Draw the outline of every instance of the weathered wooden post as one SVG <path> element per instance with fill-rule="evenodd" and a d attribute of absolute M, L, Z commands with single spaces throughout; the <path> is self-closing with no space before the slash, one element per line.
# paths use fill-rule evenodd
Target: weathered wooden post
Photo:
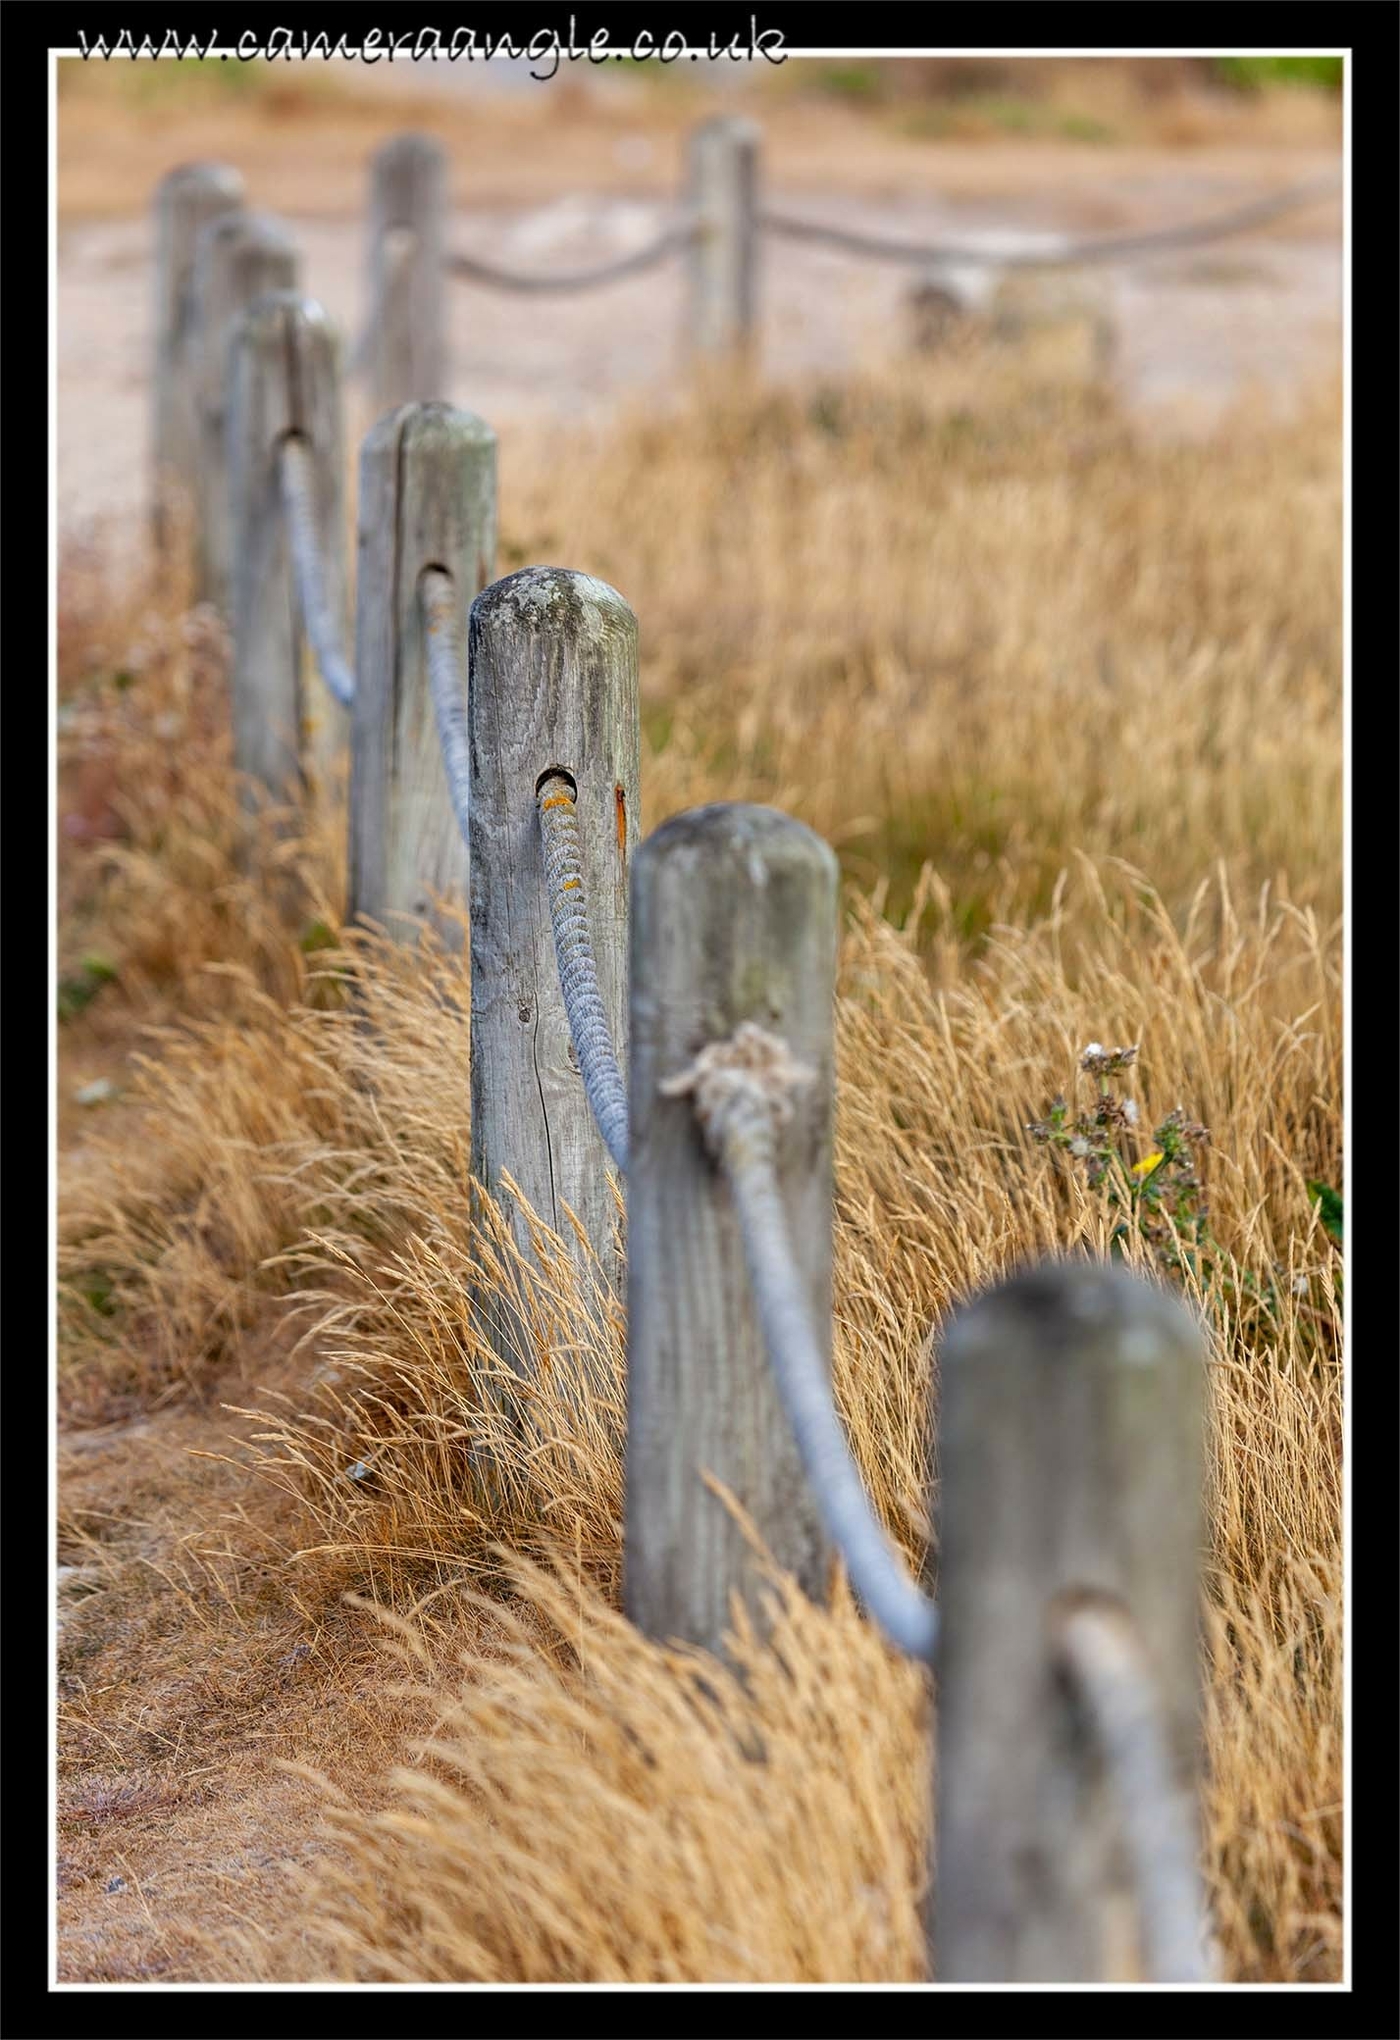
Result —
<path fill-rule="evenodd" d="M 348 640 L 343 485 L 341 350 L 338 336 L 319 303 L 286 291 L 261 297 L 234 322 L 230 343 L 226 465 L 230 495 L 234 750 L 236 767 L 281 796 L 297 785 L 306 762 L 323 771 L 346 742 L 349 720 L 319 675 L 304 681 L 306 624 L 286 512 L 284 465 L 290 448 L 304 456 L 324 624 L 343 646 Z"/>
<path fill-rule="evenodd" d="M 829 1364 L 831 1327 L 833 1016 L 838 871 L 831 850 L 804 825 L 768 807 L 725 803 L 676 816 L 643 844 L 636 861 L 632 893 L 630 1119 L 628 1190 L 628 1407 L 624 1597 L 628 1616 L 649 1635 L 721 1649 L 736 1591 L 761 1616 L 764 1579 L 743 1530 L 706 1476 L 723 1484 L 740 1504 L 774 1557 L 816 1598 L 829 1583 L 830 1550 L 770 1373 L 729 1188 L 705 1149 L 690 1099 L 661 1095 L 661 1084 L 682 1072 L 700 1049 L 750 1020 L 779 1037 L 812 1072 L 779 1139 L 780 1184 L 793 1246 L 808 1288 L 812 1318 Z"/>
<path fill-rule="evenodd" d="M 620 1058 L 626 1041 L 628 882 L 638 835 L 639 709 L 636 617 L 624 599 L 605 583 L 566 569 L 533 566 L 496 582 L 473 603 L 470 628 L 470 731 L 472 1172 L 493 1196 L 508 1171 L 539 1216 L 569 1240 L 568 1206 L 608 1279 L 620 1290 L 622 1270 L 614 1245 L 616 1214 L 608 1156 L 588 1102 L 563 1003 L 546 885 L 537 793 L 552 778 L 575 797 L 585 907 L 601 997 Z M 518 1368 L 521 1359 L 500 1327 L 501 1357 Z"/>
<path fill-rule="evenodd" d="M 193 284 L 194 308 L 195 392 L 199 434 L 197 492 L 197 596 L 227 611 L 231 568 L 227 458 L 227 413 L 230 341 L 235 318 L 256 299 L 270 292 L 297 290 L 299 260 L 293 243 L 280 223 L 263 214 L 237 212 L 218 217 L 201 230 L 196 246 Z"/>
<path fill-rule="evenodd" d="M 407 403 L 445 398 L 447 369 L 445 276 L 447 183 L 447 157 L 441 146 L 429 137 L 411 133 L 394 137 L 379 149 L 372 161 L 368 277 L 367 374 L 376 412 Z"/>
<path fill-rule="evenodd" d="M 967 279 L 955 264 L 930 263 L 923 272 L 916 274 L 907 291 L 910 345 L 914 353 L 929 354 L 940 352 L 961 328 L 965 328 L 972 310 L 973 294 L 967 287 Z"/>
<path fill-rule="evenodd" d="M 226 165 L 199 163 L 180 166 L 161 179 L 155 193 L 155 347 L 152 390 L 152 530 L 158 548 L 167 548 L 177 525 L 190 530 L 195 512 L 198 444 L 192 377 L 192 286 L 197 235 L 213 219 L 242 207 L 244 188 L 240 173 Z"/>
<path fill-rule="evenodd" d="M 755 122 L 740 118 L 718 117 L 702 123 L 691 135 L 689 147 L 689 195 L 698 230 L 689 250 L 691 348 L 699 355 L 737 356 L 750 349 L 754 337 L 757 284 L 758 239 L 757 202 L 761 131 Z"/>
<path fill-rule="evenodd" d="M 455 595 L 457 640 L 464 648 L 470 602 L 493 573 L 496 538 L 496 438 L 482 419 L 439 402 L 403 406 L 378 421 L 363 443 L 360 465 L 355 664 L 349 854 L 349 916 L 369 916 L 405 942 L 416 942 L 422 923 L 432 924 L 448 947 L 461 948 L 461 925 L 435 912 L 432 895 L 466 897 L 467 858 L 443 760 L 428 674 L 422 576 L 433 567 L 450 575 Z"/>
<path fill-rule="evenodd" d="M 1126 1980 L 1166 1968 L 1191 1981 L 1191 1950 L 1162 1953 L 1168 1935 L 1155 1912 L 1144 1918 L 1144 1880 L 1175 1879 L 1175 1917 L 1191 1916 L 1196 1821 L 1203 1376 L 1201 1333 L 1178 1301 L 1119 1268 L 1082 1262 L 1038 1266 L 988 1292 L 955 1318 L 942 1347 L 940 1402 L 940 1554 L 933 1973 L 939 1982 L 1076 1982 Z M 1123 1806 L 1123 1785 L 1074 1665 L 1086 1619 L 1136 1692 L 1150 1756 L 1155 1712 L 1166 1780 L 1155 1807 Z M 1157 1826 L 1143 1864 L 1144 1818 Z"/>

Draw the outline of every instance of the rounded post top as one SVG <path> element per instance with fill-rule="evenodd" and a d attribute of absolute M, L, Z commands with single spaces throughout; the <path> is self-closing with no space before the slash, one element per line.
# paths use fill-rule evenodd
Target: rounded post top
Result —
<path fill-rule="evenodd" d="M 262 334 L 272 328 L 280 332 L 289 330 L 289 322 L 311 333 L 326 333 L 334 342 L 340 339 L 339 329 L 320 302 L 293 289 L 279 289 L 262 293 L 248 304 L 234 319 L 235 333 Z"/>
<path fill-rule="evenodd" d="M 838 870 L 835 854 L 821 836 L 795 817 L 763 803 L 717 802 L 681 812 L 665 822 L 644 841 L 638 853 L 638 862 L 653 866 L 679 859 L 710 862 L 723 857 L 732 858 L 758 882 L 769 866 L 806 864 L 822 870 L 834 884 Z"/>
<path fill-rule="evenodd" d="M 446 162 L 447 151 L 435 137 L 416 131 L 406 131 L 388 138 L 375 152 L 372 161 L 376 169 L 395 167 L 405 164 L 421 162 L 437 166 Z"/>
<path fill-rule="evenodd" d="M 198 246 L 205 250 L 226 245 L 231 247 L 258 246 L 294 253 L 295 245 L 285 225 L 270 213 L 241 211 L 224 212 L 206 223 L 199 233 Z"/>
<path fill-rule="evenodd" d="M 611 630 L 636 631 L 636 617 L 623 596 L 608 584 L 582 572 L 551 566 L 529 566 L 489 584 L 476 598 L 471 609 L 472 635 L 502 629 L 516 632 L 557 634 L 578 642 Z"/>
<path fill-rule="evenodd" d="M 761 141 L 763 131 L 760 123 L 745 115 L 716 114 L 697 124 L 691 131 L 692 144 L 705 145 L 726 142 L 756 147 Z"/>
<path fill-rule="evenodd" d="M 157 193 L 164 195 L 206 194 L 225 198 L 231 203 L 240 203 L 246 190 L 242 174 L 232 166 L 211 162 L 195 162 L 175 166 L 158 181 Z"/>
<path fill-rule="evenodd" d="M 374 424 L 362 442 L 362 451 L 381 450 L 387 445 L 400 445 L 407 449 L 431 448 L 435 446 L 477 448 L 494 455 L 497 439 L 494 429 L 476 414 L 454 407 L 442 399 L 402 404 L 383 414 Z"/>
<path fill-rule="evenodd" d="M 1033 1363 L 1062 1361 L 1111 1339 L 1116 1357 L 1125 1366 L 1137 1368 L 1202 1354 L 1201 1330 L 1183 1300 L 1117 1264 L 1083 1259 L 1045 1262 L 1021 1269 L 976 1297 L 953 1318 L 941 1350 L 945 1367 L 977 1362 L 986 1352 L 1022 1354 Z"/>

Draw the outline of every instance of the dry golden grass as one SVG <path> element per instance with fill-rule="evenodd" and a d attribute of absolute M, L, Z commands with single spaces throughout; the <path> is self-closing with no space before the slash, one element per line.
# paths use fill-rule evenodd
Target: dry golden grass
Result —
<path fill-rule="evenodd" d="M 870 108 L 888 130 L 922 141 L 1005 147 L 1008 137 L 1069 149 L 1131 146 L 1151 142 L 1180 149 L 1256 147 L 1263 140 L 1285 145 L 1309 145 L 1340 134 L 1340 93 L 1291 88 L 1245 92 L 1227 89 L 1207 58 L 1022 58 L 986 54 L 972 58 L 930 57 L 891 63 L 798 62 L 771 83 L 774 97 L 820 95 Z"/>
<path fill-rule="evenodd" d="M 926 1690 L 842 1601 L 815 1611 L 785 1592 L 773 1641 L 740 1638 L 741 1683 L 637 1638 L 619 1618 L 623 1326 L 579 1291 L 561 1244 L 539 1233 L 520 1338 L 540 1373 L 523 1426 L 503 1425 L 467 1297 L 505 1278 L 508 1229 L 471 1198 L 463 966 L 340 930 L 339 806 L 265 821 L 245 848 L 208 631 L 153 608 L 147 662 L 114 687 L 122 630 L 94 603 L 66 619 L 63 805 L 92 809 L 84 773 L 111 768 L 110 820 L 65 839 L 69 957 L 100 947 L 115 971 L 64 1025 L 64 1071 L 96 1055 L 129 1089 L 100 1112 L 70 1111 L 61 1209 L 68 1421 L 92 1426 L 146 1412 L 169 1494 L 154 1511 L 98 1440 L 73 1538 L 115 1517 L 126 1600 L 85 1599 L 70 1634 L 89 1654 L 64 1806 L 70 1839 L 112 1804 L 174 1847 L 181 1831 L 141 1735 L 179 1736 L 192 1660 L 214 1647 L 232 1696 L 199 1702 L 228 1737 L 208 1776 L 235 1778 L 256 1681 L 261 1792 L 271 1758 L 325 1771 L 329 1825 L 287 1930 L 283 1872 L 231 1903 L 192 1885 L 161 1918 L 163 1975 L 420 1980 L 898 1980 L 917 1976 L 928 1812 Z M 914 1561 L 929 1539 L 927 1407 L 948 1312 L 1025 1255 L 1107 1247 L 1118 1212 L 1026 1130 L 1075 1079 L 1085 1041 L 1137 1041 L 1141 1136 L 1178 1104 L 1208 1125 L 1209 1248 L 1183 1278 L 1211 1330 L 1206 1859 L 1228 1974 L 1238 1980 L 1331 1978 L 1340 1965 L 1340 1399 L 1338 1261 L 1306 1186 L 1341 1182 L 1339 442 L 1332 391 L 1287 421 L 1245 410 L 1206 445 L 1148 443 L 1086 393 L 973 358 L 932 372 L 780 393 L 760 389 L 579 439 L 568 463 L 523 432 L 503 446 L 504 566 L 559 559 L 613 579 L 640 611 L 647 718 L 646 824 L 701 798 L 774 799 L 839 843 L 850 882 L 837 1015 L 836 1393 L 877 1508 Z M 325 1689 L 357 1696 L 337 1747 L 265 1677 L 309 1634 Z M 343 1596 L 348 1589 L 386 1608 L 412 1691 Z M 305 1842 L 306 1774 L 269 1823 Z M 178 1477 L 161 1455 L 162 1426 L 209 1457 Z M 388 1754 L 414 1722 L 423 1747 L 391 1778 Z M 72 1973 L 107 1974 L 121 1952 L 81 1953 Z"/>
<path fill-rule="evenodd" d="M 415 1636 L 420 1708 L 430 1725 L 384 1812 L 366 1817 L 341 1800 L 329 1817 L 342 1854 L 322 1875 L 303 1921 L 266 1949 L 244 1936 L 229 1965 L 232 1975 L 303 1974 L 359 1981 L 693 1982 L 881 1982 L 921 1978 L 924 1805 L 930 1788 L 927 1684 L 915 1666 L 891 1656 L 843 1594 L 832 1609 L 817 1609 L 781 1580 L 772 1589 L 776 1621 L 766 1644 L 741 1624 L 730 1666 L 649 1643 L 579 1576 L 517 1560 L 509 1569 L 519 1606 L 491 1606 L 488 1632 L 461 1686 L 444 1692 L 428 1649 Z"/>
<path fill-rule="evenodd" d="M 1133 429 L 1094 386 L 1028 370 L 1024 358 L 976 349 L 969 356 L 823 388 L 715 392 L 709 405 L 647 413 L 581 438 L 566 464 L 526 436 L 503 444 L 504 567 L 542 558 L 576 562 L 632 596 L 641 619 L 648 826 L 713 792 L 782 805 L 823 833 L 866 888 L 885 878 L 901 911 L 925 860 L 951 885 L 956 934 L 1044 911 L 1069 856 L 1130 854 L 1177 913 L 1217 862 L 1249 894 L 1269 878 L 1300 903 L 1338 909 L 1340 513 L 1337 392 L 1324 389 L 1286 430 L 1265 407 L 1242 407 L 1224 444 L 1156 444 Z"/>
<path fill-rule="evenodd" d="M 670 195 L 679 184 L 686 130 L 723 103 L 678 67 L 636 72 L 622 87 L 610 76 L 599 93 L 574 72 L 530 92 L 474 91 L 459 97 L 365 86 L 365 71 L 350 65 L 89 63 L 73 58 L 58 65 L 58 207 L 61 222 L 145 213 L 155 180 L 180 162 L 212 158 L 238 162 L 254 203 L 280 209 L 292 189 L 301 215 L 342 215 L 363 205 L 366 156 L 390 135 L 411 128 L 437 136 L 450 148 L 452 200 L 463 206 L 534 203 L 568 189 Z M 1082 182 L 1086 225 L 1122 218 L 1117 199 L 1094 199 L 1108 161 L 1124 183 L 1145 168 L 1161 169 L 1161 148 L 1190 149 L 1192 169 L 1288 178 L 1290 161 L 1335 154 L 1342 138 L 1337 97 L 1289 89 L 1250 96 L 1207 90 L 1183 74 L 1150 91 L 1118 64 L 1058 62 L 1007 67 L 970 90 L 846 92 L 831 89 L 833 66 L 793 60 L 757 83 L 752 108 L 763 121 L 772 176 L 786 188 L 826 190 L 838 160 L 844 190 L 875 198 L 899 191 L 976 195 L 1018 192 L 1048 175 Z"/>
<path fill-rule="evenodd" d="M 114 589 L 93 554 L 80 549 L 62 563 L 59 593 L 59 967 L 70 997 L 84 1003 L 94 988 L 85 984 L 84 958 L 95 954 L 117 980 L 128 1003 L 150 1021 L 169 1011 L 221 1010 L 223 993 L 205 971 L 242 970 L 282 1002 L 297 999 L 307 988 L 307 949 L 338 919 L 343 891 L 344 830 L 333 825 L 334 802 L 310 815 L 277 809 L 234 781 L 228 708 L 229 646 L 224 624 L 206 605 L 188 611 L 180 576 L 156 576 Z"/>

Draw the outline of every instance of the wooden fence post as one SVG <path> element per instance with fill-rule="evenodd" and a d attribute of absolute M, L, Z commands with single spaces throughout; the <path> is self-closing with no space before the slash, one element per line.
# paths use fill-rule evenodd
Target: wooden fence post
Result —
<path fill-rule="evenodd" d="M 969 291 L 967 278 L 953 264 L 931 263 L 909 283 L 906 295 L 911 350 L 922 355 L 939 352 L 970 318 L 974 293 Z"/>
<path fill-rule="evenodd" d="M 293 435 L 310 451 L 326 607 L 348 643 L 343 481 L 341 357 L 340 339 L 319 303 L 281 291 L 257 299 L 234 323 L 230 341 L 226 466 L 230 492 L 232 675 L 235 765 L 281 797 L 298 785 L 304 762 L 312 761 L 322 773 L 347 740 L 347 715 L 318 677 L 304 683 L 305 631 L 295 580 L 282 492 L 282 453 Z"/>
<path fill-rule="evenodd" d="M 417 942 L 421 921 L 433 925 L 449 949 L 462 947 L 461 925 L 434 912 L 432 893 L 466 898 L 467 860 L 443 762 L 429 680 L 420 581 L 425 568 L 439 567 L 453 578 L 459 640 L 465 651 L 469 604 L 493 574 L 496 537 L 496 437 L 484 420 L 441 403 L 403 406 L 378 421 L 363 443 L 360 465 L 356 637 L 349 855 L 349 916 L 370 916 L 407 943 Z"/>
<path fill-rule="evenodd" d="M 194 266 L 195 384 L 199 435 L 197 579 L 196 596 L 227 612 L 230 590 L 231 548 L 227 465 L 227 417 L 230 344 L 234 320 L 256 299 L 270 292 L 297 290 L 299 257 L 283 226 L 266 215 L 240 212 L 214 219 L 198 236 Z"/>
<path fill-rule="evenodd" d="M 661 1096 L 660 1083 L 684 1070 L 700 1048 L 749 1020 L 778 1035 L 814 1073 L 781 1136 L 780 1179 L 795 1253 L 809 1289 L 813 1320 L 829 1361 L 831 1329 L 833 1015 L 838 871 L 831 850 L 803 824 L 768 807 L 728 803 L 700 808 L 669 821 L 643 844 L 635 864 L 632 901 L 630 1117 L 628 1193 L 628 1406 L 623 1598 L 629 1618 L 648 1634 L 720 1650 L 736 1590 L 761 1618 L 763 1578 L 740 1524 L 705 1480 L 710 1474 L 736 1497 L 774 1557 L 816 1598 L 828 1590 L 831 1555 L 766 1358 L 730 1192 L 703 1146 L 690 1099 Z"/>
<path fill-rule="evenodd" d="M 689 249 L 691 347 L 699 355 L 741 355 L 750 348 L 754 337 L 758 255 L 757 196 L 761 129 L 749 119 L 718 117 L 702 123 L 689 138 L 690 199 L 699 230 Z"/>
<path fill-rule="evenodd" d="M 940 1983 L 1121 1981 L 1144 1974 L 1135 1898 L 1115 1796 L 1103 1772 L 1098 1743 L 1055 1666 L 1056 1599 L 1083 1590 L 1109 1595 L 1126 1610 L 1147 1657 L 1185 1818 L 1194 1834 L 1199 1696 L 1198 1618 L 1201 1534 L 1203 1356 L 1200 1332 L 1177 1300 L 1117 1267 L 1081 1262 L 1046 1264 L 1013 1277 L 957 1315 L 943 1343 L 940 1398 L 939 1607 L 933 1974 Z"/>
<path fill-rule="evenodd" d="M 585 1093 L 562 999 L 545 878 L 536 788 L 552 773 L 562 774 L 575 791 L 587 918 L 600 991 L 619 1058 L 626 1058 L 628 875 L 638 836 L 639 710 L 636 618 L 624 598 L 602 581 L 563 569 L 534 566 L 493 583 L 473 604 L 470 627 L 472 1172 L 494 1196 L 508 1171 L 540 1217 L 570 1241 L 565 1205 L 572 1211 L 608 1279 L 621 1291 L 622 1268 L 614 1247 L 616 1216 L 608 1156 Z M 503 1359 L 518 1369 L 522 1358 L 503 1326 L 492 1332 Z M 516 1237 L 526 1245 L 524 1225 L 516 1216 Z"/>
<path fill-rule="evenodd" d="M 202 228 L 213 219 L 242 207 L 244 184 L 239 172 L 225 165 L 199 163 L 179 166 L 160 180 L 155 193 L 155 348 L 152 393 L 152 529 L 157 548 L 167 548 L 178 524 L 189 530 L 195 512 L 198 441 L 192 379 L 192 288 L 196 240 Z"/>
<path fill-rule="evenodd" d="M 447 181 L 447 157 L 441 146 L 429 137 L 410 133 L 394 137 L 380 148 L 372 160 L 368 284 L 368 381 L 376 414 L 406 403 L 445 398 L 447 369 L 445 276 Z"/>

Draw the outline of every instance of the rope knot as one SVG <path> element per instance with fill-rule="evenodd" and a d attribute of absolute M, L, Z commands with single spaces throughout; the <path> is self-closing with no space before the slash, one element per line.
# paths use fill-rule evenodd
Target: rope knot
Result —
<path fill-rule="evenodd" d="M 705 1045 L 688 1068 L 658 1085 L 661 1095 L 669 1097 L 692 1096 L 697 1123 L 710 1153 L 717 1160 L 732 1137 L 753 1132 L 772 1133 L 793 1116 L 795 1092 L 815 1080 L 816 1071 L 794 1058 L 785 1042 L 754 1022 L 742 1022 L 729 1039 Z"/>

